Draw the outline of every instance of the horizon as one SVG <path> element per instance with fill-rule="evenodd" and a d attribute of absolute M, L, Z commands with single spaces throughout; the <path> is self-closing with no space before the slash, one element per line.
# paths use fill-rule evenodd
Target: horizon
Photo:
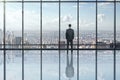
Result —
<path fill-rule="evenodd" d="M 36 31 L 40 32 L 40 28 L 39 30 L 35 29 L 37 30 L 32 30 L 26 29 L 28 30 L 24 30 L 24 32 L 28 31 L 32 31 L 32 32 Z M 58 31 L 59 33 L 59 29 L 57 30 L 53 30 L 45 29 L 47 30 L 42 30 L 43 34 L 44 32 L 45 31 Z M 92 31 L 96 32 L 96 30 L 91 30 L 81 29 L 83 30 L 79 29 L 79 31 Z M 97 32 L 103 31 L 107 31 L 114 32 L 114 30 L 97 30 Z M 6 32 L 9 31 L 16 31 L 14 32 L 18 31 L 22 32 L 22 30 L 6 30 Z M 117 33 L 119 33 L 120 29 L 116 29 Z M 65 30 L 69 28 L 67 28 L 64 30 L 60 30 L 63 31 L 67 31 Z M 0 31 L 2 31 L 4 30 L 0 28 Z M 74 31 L 78 32 L 76 31 L 78 30 L 75 30 L 73 27 L 72 29 L 74 29 Z"/>

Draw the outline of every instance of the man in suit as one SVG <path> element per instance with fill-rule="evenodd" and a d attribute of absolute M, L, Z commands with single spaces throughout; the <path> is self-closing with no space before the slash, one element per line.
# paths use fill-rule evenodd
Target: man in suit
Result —
<path fill-rule="evenodd" d="M 74 76 L 74 72 L 73 61 L 73 43 L 74 35 L 74 31 L 71 27 L 71 24 L 67 25 L 70 27 L 66 30 L 66 34 L 67 46 L 67 63 L 65 73 L 66 73 L 66 77 L 70 79 L 69 80 Z M 69 59 L 70 54 L 69 56 L 68 54 L 69 44 L 70 42 L 71 48 L 71 59 Z"/>
<path fill-rule="evenodd" d="M 71 52 L 73 52 L 73 43 L 74 35 L 74 31 L 71 27 L 71 24 L 67 25 L 70 27 L 66 30 L 66 34 L 67 46 L 67 52 L 68 54 L 69 44 L 70 42 L 71 48 Z"/>

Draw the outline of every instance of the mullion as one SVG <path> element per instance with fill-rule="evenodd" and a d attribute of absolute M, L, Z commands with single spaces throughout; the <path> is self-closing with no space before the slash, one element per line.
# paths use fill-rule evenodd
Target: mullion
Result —
<path fill-rule="evenodd" d="M 24 0 L 22 0 L 22 80 L 24 80 Z"/>
<path fill-rule="evenodd" d="M 40 44 L 22 44 L 24 45 L 33 46 L 37 45 L 36 46 L 42 45 Z M 5 45 L 10 45 L 15 46 L 20 44 L 7 44 Z M 45 44 L 48 45 L 58 45 L 59 47 L 59 44 Z M 94 44 L 85 44 L 87 45 L 96 45 Z M 72 44 L 77 46 L 78 44 Z M 85 45 L 83 44 L 79 44 L 80 45 Z M 0 45 L 2 45 L 1 43 Z M 65 45 L 67 45 L 66 43 Z M 106 43 L 106 45 L 107 45 L 107 44 Z"/>
<path fill-rule="evenodd" d="M 79 49 L 79 0 L 76 1 L 78 1 L 77 4 L 77 49 Z M 77 80 L 79 80 L 79 50 L 77 50 Z"/>
<path fill-rule="evenodd" d="M 50 49 L 49 48 L 45 49 L 33 48 L 24 48 L 24 50 L 59 50 L 58 48 Z M 3 49 L 5 48 L 1 49 L 0 50 L 23 50 L 22 48 L 18 49 L 19 48 L 8 48 L 10 49 L 7 48 Z M 95 49 L 87 48 L 83 48 L 79 49 L 72 49 L 74 50 L 97 50 Z M 120 50 L 120 49 L 116 49 L 118 48 L 114 49 L 105 49 L 107 48 L 104 49 L 100 48 L 102 49 L 97 49 L 98 50 Z M 67 49 L 59 49 L 61 50 L 67 50 Z M 72 50 L 70 49 L 68 49 L 68 50 Z"/>
<path fill-rule="evenodd" d="M 116 47 L 116 2 L 115 1 L 117 0 L 114 0 L 114 60 L 113 58 L 114 62 L 114 67 L 113 65 L 114 71 L 114 80 L 116 80 L 116 49 L 115 51 Z"/>
<path fill-rule="evenodd" d="M 97 0 L 96 1 L 96 47 L 95 54 L 96 52 L 95 57 L 95 74 L 96 72 L 95 76 L 95 80 L 97 80 L 98 77 L 97 72 L 98 69 L 97 64 L 97 58 L 98 54 L 97 56 L 97 50 L 98 50 L 97 46 L 98 34 L 97 36 L 98 32 L 98 20 L 97 22 L 98 18 L 97 16 L 98 14 L 98 7 Z"/>
<path fill-rule="evenodd" d="M 44 49 L 36 48 L 24 48 L 24 50 L 60 50 L 57 48 L 53 48 L 55 49 L 51 48 L 53 49 L 49 48 Z M 22 48 L 4 48 L 6 49 L 2 48 L 0 50 L 22 50 Z M 120 49 L 116 48 L 117 49 L 112 48 L 114 49 L 110 48 L 106 48 L 102 49 L 103 48 L 99 49 L 99 48 L 96 50 L 120 50 Z M 95 50 L 97 49 L 87 48 L 76 49 L 78 48 L 72 50 Z M 62 50 L 68 50 L 64 48 L 65 49 L 59 49 Z M 71 50 L 70 48 L 69 50 Z"/>
<path fill-rule="evenodd" d="M 3 42 L 4 48 L 3 47 L 4 53 L 4 66 L 3 64 L 4 70 L 4 78 L 3 76 L 4 80 L 6 80 L 6 51 L 5 47 L 6 41 L 5 43 L 6 37 L 5 39 L 6 35 L 5 37 L 6 25 L 6 4 L 5 0 L 4 0 L 3 7 L 3 15 L 4 19 L 3 17 L 3 23 L 4 35 L 4 40 L 3 38 L 4 42 L 3 40 L 4 44 Z"/>
<path fill-rule="evenodd" d="M 41 0 L 40 7 L 40 14 L 41 12 L 40 17 L 41 27 L 40 25 L 41 31 L 40 30 L 41 36 L 41 40 L 40 38 L 41 43 L 40 41 L 41 47 L 41 58 L 40 56 L 41 60 L 41 80 L 42 80 L 42 2 Z"/>
<path fill-rule="evenodd" d="M 60 49 L 60 45 L 61 33 L 61 5 L 60 0 L 59 1 L 59 47 L 58 45 L 59 49 L 59 80 L 61 80 L 61 57 L 60 52 L 61 54 Z"/>

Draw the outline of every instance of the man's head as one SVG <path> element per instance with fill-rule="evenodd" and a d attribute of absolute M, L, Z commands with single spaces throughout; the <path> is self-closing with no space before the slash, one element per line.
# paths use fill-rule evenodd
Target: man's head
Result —
<path fill-rule="evenodd" d="M 70 27 L 68 28 L 71 28 L 71 24 L 67 25 Z"/>

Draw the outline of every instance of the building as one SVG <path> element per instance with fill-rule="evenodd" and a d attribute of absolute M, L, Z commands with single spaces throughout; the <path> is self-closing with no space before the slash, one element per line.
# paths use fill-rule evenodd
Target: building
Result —
<path fill-rule="evenodd" d="M 22 43 L 22 37 L 15 37 L 15 41 L 16 47 L 19 47 Z"/>
<path fill-rule="evenodd" d="M 113 43 L 110 44 L 110 48 L 115 48 L 115 45 L 117 49 L 120 49 L 120 42 L 116 42 L 116 45 Z"/>
<path fill-rule="evenodd" d="M 60 48 L 65 48 L 65 41 L 60 41 Z"/>
<path fill-rule="evenodd" d="M 110 44 L 108 44 L 104 42 L 97 42 L 97 48 L 110 48 Z"/>

